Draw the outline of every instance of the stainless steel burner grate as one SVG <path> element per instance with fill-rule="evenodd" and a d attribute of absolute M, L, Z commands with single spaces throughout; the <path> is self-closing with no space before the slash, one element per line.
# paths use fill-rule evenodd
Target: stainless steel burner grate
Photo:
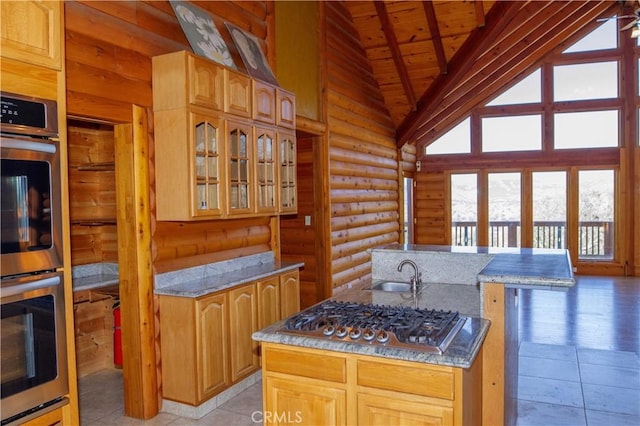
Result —
<path fill-rule="evenodd" d="M 309 308 L 289 318 L 281 331 L 285 333 L 364 344 L 406 348 L 443 353 L 467 319 L 452 311 L 418 309 L 401 306 L 390 306 L 333 301 L 326 301 Z"/>

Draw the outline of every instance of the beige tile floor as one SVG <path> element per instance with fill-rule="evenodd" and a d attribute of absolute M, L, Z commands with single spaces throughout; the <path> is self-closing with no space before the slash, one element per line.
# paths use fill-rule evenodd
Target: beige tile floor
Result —
<path fill-rule="evenodd" d="M 82 426 L 125 425 L 204 425 L 215 426 L 219 425 L 230 426 L 254 426 L 261 423 L 262 398 L 261 381 L 250 387 L 200 419 L 196 420 L 162 412 L 150 420 L 145 421 L 125 416 L 123 404 L 123 386 L 122 371 L 117 369 L 108 369 L 86 376 L 79 379 L 80 418 Z"/>
<path fill-rule="evenodd" d="M 640 360 L 637 353 L 628 351 L 617 351 L 523 342 L 520 347 L 519 356 L 518 411 L 518 426 L 558 425 L 575 426 L 611 426 L 640 425 Z"/>

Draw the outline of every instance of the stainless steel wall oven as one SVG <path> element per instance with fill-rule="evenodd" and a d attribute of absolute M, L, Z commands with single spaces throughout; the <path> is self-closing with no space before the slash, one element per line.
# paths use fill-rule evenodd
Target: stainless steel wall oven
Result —
<path fill-rule="evenodd" d="M 58 140 L 52 138 L 57 137 L 57 115 L 55 101 L 39 100 L 1 93 L 1 128 L 0 140 L 1 160 L 0 177 L 1 189 L 1 220 L 0 229 L 1 275 L 6 276 L 38 271 L 55 269 L 62 266 L 60 161 Z"/>
<path fill-rule="evenodd" d="M 1 285 L 0 360 L 1 394 L 0 411 L 3 424 L 25 419 L 62 403 L 64 395 L 68 393 L 68 381 L 65 324 L 64 280 L 61 269 L 63 265 L 60 150 L 58 141 L 57 108 L 55 101 L 39 99 L 1 92 L 0 147 L 1 156 L 0 179 L 0 281 Z"/>

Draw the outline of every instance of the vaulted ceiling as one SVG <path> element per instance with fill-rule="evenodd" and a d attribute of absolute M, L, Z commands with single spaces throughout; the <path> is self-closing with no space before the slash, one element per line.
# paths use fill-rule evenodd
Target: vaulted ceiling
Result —
<path fill-rule="evenodd" d="M 598 18 L 615 14 L 632 14 L 635 1 L 589 0 L 543 1 L 493 1 L 489 0 L 449 1 L 345 1 L 351 14 L 391 117 L 396 126 L 398 146 L 408 143 L 428 144 L 466 115 L 474 107 L 488 100 L 507 84 L 521 77 L 551 51 L 570 46 L 584 28 L 596 28 Z"/>

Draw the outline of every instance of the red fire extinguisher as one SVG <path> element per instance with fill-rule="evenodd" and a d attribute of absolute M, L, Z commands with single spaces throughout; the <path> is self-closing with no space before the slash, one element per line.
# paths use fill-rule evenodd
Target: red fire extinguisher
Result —
<path fill-rule="evenodd" d="M 113 311 L 113 319 L 114 323 L 113 332 L 113 348 L 114 352 L 113 356 L 114 364 L 116 368 L 122 368 L 122 348 L 121 325 L 121 313 L 119 301 L 114 304 Z"/>

